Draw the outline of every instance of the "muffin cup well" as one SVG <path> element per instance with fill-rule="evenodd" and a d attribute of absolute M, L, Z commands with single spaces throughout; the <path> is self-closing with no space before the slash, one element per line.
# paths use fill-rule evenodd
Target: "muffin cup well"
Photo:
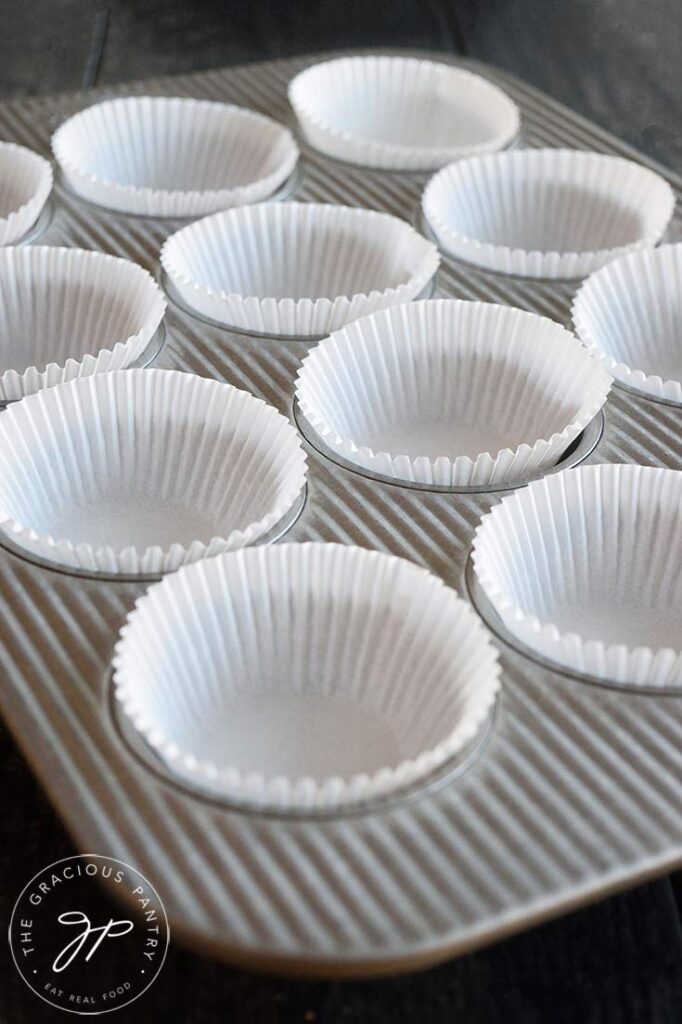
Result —
<path fill-rule="evenodd" d="M 656 173 L 624 158 L 580 151 L 543 149 L 511 151 L 463 160 L 440 170 L 429 182 L 422 197 L 423 216 L 445 251 L 456 257 L 492 271 L 529 277 L 572 278 L 585 276 L 602 265 L 630 251 L 655 245 L 661 238 L 672 215 L 675 201 L 671 186 Z"/>
<path fill-rule="evenodd" d="M 14 401 L 42 389 L 80 377 L 126 368 L 141 356 L 163 319 L 166 303 L 162 292 L 149 273 L 135 263 L 99 252 L 68 248 L 30 245 L 0 249 L 0 335 L 3 340 L 0 361 L 0 402 Z"/>
<path fill-rule="evenodd" d="M 327 446 L 342 458 L 374 474 L 405 482 L 443 486 L 490 486 L 521 481 L 554 465 L 603 405 L 611 383 L 610 375 L 566 330 L 550 320 L 509 307 L 455 300 L 432 300 L 396 307 L 358 320 L 325 339 L 305 357 L 297 381 L 296 395 L 302 415 Z"/>
<path fill-rule="evenodd" d="M 165 241 L 160 259 L 172 287 L 184 305 L 220 324 L 249 332 L 286 336 L 319 336 L 373 311 L 418 297 L 437 270 L 439 260 L 436 248 L 401 219 L 375 211 L 330 205 L 292 202 L 267 204 L 223 212 L 185 227 Z"/>
<path fill-rule="evenodd" d="M 618 382 L 645 395 L 661 400 L 682 404 L 682 243 L 631 254 L 604 267 L 588 278 L 581 287 L 573 301 L 572 314 L 576 332 L 590 352 L 599 358 Z"/>
<path fill-rule="evenodd" d="M 10 142 L 0 142 L 0 246 L 10 245 L 22 239 L 36 223 L 46 203 L 52 188 L 53 175 L 50 163 L 41 156 L 25 147 Z"/>
<path fill-rule="evenodd" d="M 0 527 L 12 544 L 41 559 L 82 570 L 118 574 L 156 574 L 171 571 L 188 562 L 256 542 L 277 525 L 292 508 L 306 485 L 306 460 L 296 432 L 280 413 L 255 397 L 226 384 L 175 371 L 155 369 L 130 369 L 81 379 L 43 391 L 9 407 L 0 417 Z"/>
<path fill-rule="evenodd" d="M 426 570 L 393 556 L 344 545 L 311 543 L 278 545 L 242 551 L 197 563 L 151 587 L 130 613 L 114 655 L 115 694 L 134 725 L 179 776 L 234 803 L 270 810 L 291 811 L 339 809 L 391 794 L 426 779 L 473 740 L 492 710 L 500 675 L 497 653 L 471 607 Z"/>
<path fill-rule="evenodd" d="M 52 148 L 68 186 L 81 197 L 99 205 L 125 213 L 164 217 L 197 217 L 230 207 L 260 201 L 272 195 L 293 172 L 299 153 L 290 131 L 267 116 L 229 104 L 188 98 L 139 96 L 117 98 L 92 105 L 69 118 L 53 135 Z"/>
<path fill-rule="evenodd" d="M 510 633 L 538 654 L 577 673 L 618 684 L 660 689 L 682 685 L 682 491 L 682 472 L 634 465 L 593 465 L 565 471 L 535 482 L 506 498 L 483 518 L 476 532 L 472 555 L 475 573 L 483 591 Z"/>
<path fill-rule="evenodd" d="M 400 170 L 433 170 L 463 156 L 503 149 L 519 130 L 519 111 L 511 99 L 490 81 L 467 70 L 442 63 L 410 57 L 370 56 L 343 57 L 311 66 L 300 73 L 289 84 L 289 99 L 298 119 L 304 137 L 311 146 L 334 158 L 369 167 Z"/>

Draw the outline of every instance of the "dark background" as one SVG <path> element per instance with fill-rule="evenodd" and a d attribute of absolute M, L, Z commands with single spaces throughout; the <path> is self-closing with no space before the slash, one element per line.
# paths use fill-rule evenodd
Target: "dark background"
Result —
<path fill-rule="evenodd" d="M 0 96 L 24 95 L 187 71 L 324 49 L 381 46 L 414 46 L 459 53 L 494 63 L 519 75 L 678 171 L 682 162 L 682 90 L 681 86 L 682 12 L 680 0 L 379 0 L 324 0 L 290 3 L 202 0 L 0 0 Z M 682 938 L 674 884 L 663 879 L 429 972 L 386 981 L 354 983 L 298 982 L 244 974 L 173 948 L 155 986 L 130 1009 L 118 1012 L 111 1021 L 265 1024 L 294 1021 L 304 1024 L 358 1022 L 490 1024 L 677 1024 L 682 1021 Z M 0 788 L 3 794 L 4 836 L 0 849 L 0 909 L 5 923 L 20 889 L 46 864 L 75 852 L 10 739 L 0 726 Z M 40 1003 L 18 977 L 6 946 L 0 957 L 0 1023 L 18 1024 L 69 1019 Z"/>
<path fill-rule="evenodd" d="M 296 3 L 259 0 L 0 0 L 0 92 L 6 95 L 79 89 L 85 70 L 92 79 L 93 36 L 100 36 L 109 11 L 108 27 L 99 80 L 102 84 L 333 48 L 397 45 L 449 50 L 491 62 L 512 71 L 676 169 L 682 162 L 682 91 L 681 87 L 682 19 L 680 0 L 302 0 Z"/>

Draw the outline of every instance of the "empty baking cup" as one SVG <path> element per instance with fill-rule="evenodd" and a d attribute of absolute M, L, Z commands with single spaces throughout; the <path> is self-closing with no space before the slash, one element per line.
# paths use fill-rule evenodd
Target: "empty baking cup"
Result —
<path fill-rule="evenodd" d="M 0 249 L 0 401 L 12 401 L 39 390 L 79 377 L 125 368 L 141 356 L 162 321 L 166 306 L 163 294 L 149 273 L 135 263 L 94 251 L 42 246 L 25 246 Z"/>
<path fill-rule="evenodd" d="M 655 398 L 682 404 L 682 243 L 634 253 L 612 263 L 590 276 L 577 293 L 573 306 L 573 320 L 578 335 L 590 351 L 601 359 L 617 381 L 634 390 Z"/>
<path fill-rule="evenodd" d="M 584 276 L 613 259 L 632 250 L 654 245 L 660 240 L 671 217 L 675 200 L 671 187 L 662 177 L 635 163 L 622 158 L 586 152 L 547 149 L 541 150 L 519 150 L 466 159 L 440 170 L 427 185 L 422 202 L 424 217 L 443 248 L 454 256 L 493 271 L 530 277 L 571 278 Z"/>
<path fill-rule="evenodd" d="M 232 105 L 195 99 L 140 96 L 114 99 L 91 106 L 67 120 L 52 137 L 52 148 L 69 188 L 85 199 L 114 210 L 141 215 L 180 217 L 198 217 L 217 210 L 269 198 L 291 174 L 298 160 L 298 149 L 289 130 L 267 117 Z"/>
<path fill-rule="evenodd" d="M 660 688 L 682 685 L 682 472 L 634 465 L 596 465 L 569 470 L 537 481 L 503 500 L 483 518 L 474 538 L 473 559 L 476 577 L 505 626 L 520 641 L 544 657 L 575 672 L 620 684 Z"/>
<path fill-rule="evenodd" d="M 83 570 L 130 574 L 167 572 L 188 562 L 258 541 L 291 510 L 305 485 L 306 461 L 297 434 L 286 419 L 263 401 L 226 384 L 167 369 L 133 369 L 76 380 L 41 392 L 9 407 L 0 417 L 0 527 L 13 544 L 42 559 Z"/>
<path fill-rule="evenodd" d="M 436 248 L 404 221 L 384 213 L 340 206 L 291 202 L 267 204 L 223 212 L 183 228 L 168 239 L 161 250 L 161 262 L 176 293 L 187 307 L 224 325 L 255 333 L 294 336 L 322 335 L 368 313 L 415 298 L 435 274 L 439 261 Z"/>
<path fill-rule="evenodd" d="M 151 587 L 138 601 L 123 628 L 114 659 L 115 693 L 131 721 L 174 771 L 236 803 L 281 810 L 331 809 L 386 795 L 418 782 L 445 764 L 474 739 L 493 707 L 500 675 L 497 653 L 471 607 L 429 572 L 402 559 L 369 550 L 334 544 L 284 544 L 244 551 L 197 563 Z"/>
<path fill-rule="evenodd" d="M 370 167 L 403 170 L 428 170 L 438 168 L 459 157 L 501 149 L 513 139 L 519 128 L 519 109 L 504 92 L 485 79 L 466 70 L 441 63 L 407 57 L 357 56 L 336 59 L 309 67 L 294 78 L 289 86 L 289 98 L 305 138 L 311 146 L 335 158 Z"/>
<path fill-rule="evenodd" d="M 19 240 L 30 231 L 40 216 L 52 188 L 53 180 L 52 168 L 47 160 L 25 147 L 7 142 L 0 142 L 0 245 L 9 245 Z"/>
<path fill-rule="evenodd" d="M 369 472 L 407 482 L 447 486 L 485 486 L 518 482 L 552 467 L 604 404 L 612 378 L 572 335 L 553 321 L 509 307 L 456 300 L 429 300 L 396 307 L 356 321 L 322 341 L 303 361 L 295 389 L 301 413 L 326 446 L 344 459 Z"/>

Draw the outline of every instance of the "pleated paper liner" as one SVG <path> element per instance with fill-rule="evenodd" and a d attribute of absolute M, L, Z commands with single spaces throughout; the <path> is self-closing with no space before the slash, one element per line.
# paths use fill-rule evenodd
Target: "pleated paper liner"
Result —
<path fill-rule="evenodd" d="M 51 138 L 53 151 L 69 188 L 87 200 L 117 211 L 141 215 L 169 217 L 197 217 L 233 206 L 261 201 L 272 195 L 294 171 L 299 151 L 289 130 L 267 116 L 229 104 L 186 98 L 141 96 L 114 99 L 95 104 L 68 119 Z"/>
<path fill-rule="evenodd" d="M 544 478 L 506 498 L 483 518 L 474 538 L 473 568 L 484 593 L 510 634 L 537 654 L 576 673 L 620 685 L 647 687 L 660 691 L 682 684 L 682 471 L 632 465 L 589 465 Z"/>
<path fill-rule="evenodd" d="M 465 261 L 493 271 L 529 277 L 574 278 L 585 276 L 604 264 L 631 251 L 655 245 L 661 239 L 673 212 L 675 199 L 671 187 L 663 178 L 642 166 L 623 158 L 580 151 L 542 149 L 520 150 L 466 159 L 442 169 L 430 180 L 421 199 L 424 218 L 444 250 Z"/>
<path fill-rule="evenodd" d="M 37 558 L 75 569 L 113 574 L 157 574 L 174 570 L 186 563 L 259 541 L 281 520 L 300 498 L 306 480 L 306 458 L 294 428 L 273 407 L 230 385 L 175 371 L 152 369 L 132 369 L 85 378 L 42 391 L 0 414 L 0 527 L 12 545 Z"/>
<path fill-rule="evenodd" d="M 604 267 L 586 280 L 575 297 L 572 313 L 577 334 L 589 350 L 600 359 L 618 382 L 633 390 L 655 399 L 682 404 L 682 243 L 631 254 Z"/>
<path fill-rule="evenodd" d="M 47 160 L 25 147 L 12 143 L 0 142 L 0 246 L 10 245 L 22 239 L 37 222 L 51 192 L 53 181 L 52 167 Z"/>
<path fill-rule="evenodd" d="M 179 776 L 236 804 L 274 810 L 323 810 L 351 806 L 413 786 L 451 759 L 475 736 L 490 714 L 499 685 L 500 670 L 496 651 L 471 607 L 426 570 L 392 556 L 344 545 L 310 543 L 254 548 L 199 562 L 151 587 L 129 615 L 114 656 L 115 693 L 136 728 Z"/>
<path fill-rule="evenodd" d="M 288 93 L 304 137 L 311 146 L 334 158 L 369 167 L 408 171 L 436 169 L 459 157 L 502 149 L 514 138 L 519 128 L 519 109 L 503 91 L 484 78 L 467 70 L 428 60 L 394 56 L 355 56 L 336 59 L 308 67 L 290 82 Z"/>
<path fill-rule="evenodd" d="M 0 249 L 0 402 L 14 401 L 37 391 L 75 378 L 126 368 L 141 356 L 161 323 L 166 306 L 163 294 L 149 273 L 131 261 L 92 251 L 33 245 Z"/>
<path fill-rule="evenodd" d="M 420 294 L 436 272 L 439 260 L 436 248 L 405 222 L 388 214 L 347 207 L 308 203 L 282 202 L 241 208 L 216 214 L 181 229 L 167 240 L 161 251 L 161 262 L 175 293 L 186 307 L 223 325 L 252 333 L 299 337 L 322 335 L 370 312 L 413 299 Z"/>
<path fill-rule="evenodd" d="M 358 320 L 325 339 L 304 359 L 297 381 L 296 398 L 307 423 L 339 457 L 376 475 L 413 483 L 455 487 L 520 482 L 553 466 L 603 406 L 611 383 L 610 375 L 569 332 L 550 320 L 509 307 L 455 300 L 433 300 L 402 305 Z"/>

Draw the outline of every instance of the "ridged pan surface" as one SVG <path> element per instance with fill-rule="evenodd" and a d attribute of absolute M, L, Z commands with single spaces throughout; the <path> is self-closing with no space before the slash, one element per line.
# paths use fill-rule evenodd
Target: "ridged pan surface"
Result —
<path fill-rule="evenodd" d="M 170 781 L 145 750 L 126 738 L 111 709 L 110 660 L 119 627 L 146 583 L 78 578 L 38 566 L 0 548 L 0 607 L 4 669 L 0 702 L 9 725 L 80 850 L 124 859 L 150 878 L 164 900 L 173 934 L 196 948 L 233 962 L 317 974 L 378 974 L 437 962 L 682 863 L 682 697 L 617 691 L 554 672 L 499 641 L 504 667 L 503 694 L 490 729 L 469 763 L 431 786 L 381 808 L 336 817 L 290 820 L 235 812 L 197 796 Z M 377 482 L 344 469 L 310 448 L 310 477 L 305 507 L 286 539 L 340 541 L 389 551 L 428 567 L 466 596 L 466 565 L 477 520 L 500 495 L 437 493 Z M 165 347 L 155 363 L 225 380 L 247 389 L 293 417 L 293 380 L 309 343 L 252 338 L 208 325 L 170 304 Z M 157 253 L 176 223 L 112 214 L 75 199 L 58 183 L 39 242 L 96 248 L 133 259 L 158 275 Z M 590 461 L 630 461 L 682 469 L 682 410 L 613 390 L 606 408 L 605 431 Z M 295 198 L 371 207 L 414 221 L 426 175 L 372 172 L 335 163 L 305 149 Z M 184 95 L 236 102 L 291 124 L 285 90 L 290 77 L 317 58 L 310 57 L 127 85 L 107 92 Z M 637 157 L 626 145 L 506 74 L 469 64 L 505 88 L 522 109 L 522 144 L 585 148 Z M 566 322 L 575 284 L 505 278 L 444 259 L 434 294 L 512 304 Z M 90 93 L 22 100 L 0 107 L 0 136 L 49 154 L 49 135 L 66 116 L 97 98 Z M 682 238 L 679 217 L 666 237 Z M 678 192 L 682 183 L 664 172 Z"/>

